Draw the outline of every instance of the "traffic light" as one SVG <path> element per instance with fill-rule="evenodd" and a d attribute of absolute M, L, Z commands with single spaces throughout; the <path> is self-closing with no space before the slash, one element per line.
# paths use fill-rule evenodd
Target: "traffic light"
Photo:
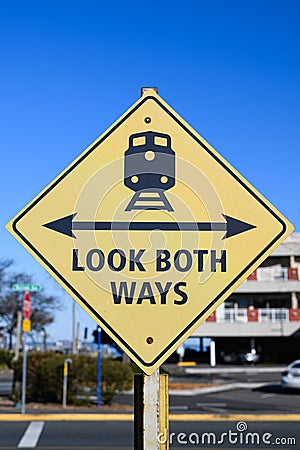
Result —
<path fill-rule="evenodd" d="M 102 329 L 101 330 L 101 344 L 105 344 L 114 345 L 114 342 L 110 336 Z M 94 338 L 94 343 L 98 344 L 98 332 L 97 327 L 92 333 L 92 334 Z"/>
<path fill-rule="evenodd" d="M 98 332 L 97 327 L 92 333 L 92 334 L 94 338 L 94 343 L 98 343 Z"/>

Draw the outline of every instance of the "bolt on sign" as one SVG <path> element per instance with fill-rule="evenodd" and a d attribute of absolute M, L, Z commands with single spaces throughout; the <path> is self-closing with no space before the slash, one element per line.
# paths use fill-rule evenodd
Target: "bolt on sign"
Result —
<path fill-rule="evenodd" d="M 147 90 L 141 98 L 9 222 L 7 228 L 147 374 L 151 374 L 253 271 L 293 230 L 293 226 L 252 186 L 153 90 Z"/>

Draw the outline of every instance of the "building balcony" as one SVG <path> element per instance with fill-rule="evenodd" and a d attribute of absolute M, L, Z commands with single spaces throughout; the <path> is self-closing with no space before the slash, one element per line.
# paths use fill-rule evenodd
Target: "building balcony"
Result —
<path fill-rule="evenodd" d="M 300 309 L 274 308 L 263 308 L 259 309 L 249 308 L 223 308 L 216 311 L 209 316 L 203 324 L 194 331 L 193 336 L 210 337 L 224 336 L 239 337 L 272 336 L 290 336 L 296 333 L 300 328 Z"/>
<path fill-rule="evenodd" d="M 260 267 L 251 274 L 244 283 L 243 283 L 234 291 L 237 293 L 277 293 L 300 292 L 300 272 L 297 268 L 283 267 L 279 265 L 278 266 L 268 267 Z"/>
<path fill-rule="evenodd" d="M 299 322 L 300 326 L 300 309 L 274 308 L 261 308 L 257 309 L 251 308 L 221 308 L 223 309 L 217 310 L 208 317 L 206 321 L 208 322 L 225 323 L 237 323 L 257 322 L 261 323 L 272 322 Z"/>

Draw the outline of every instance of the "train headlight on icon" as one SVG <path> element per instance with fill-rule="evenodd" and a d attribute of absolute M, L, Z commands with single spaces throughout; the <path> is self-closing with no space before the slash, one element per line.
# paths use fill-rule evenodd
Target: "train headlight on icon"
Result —
<path fill-rule="evenodd" d="M 173 210 L 164 193 L 167 190 L 171 188 L 175 185 L 175 153 L 171 147 L 171 137 L 166 134 L 151 131 L 133 134 L 129 138 L 129 149 L 125 152 L 124 171 L 124 185 L 136 193 L 125 210 L 129 211 L 135 209 L 165 209 L 171 211 Z M 149 205 L 143 206 L 138 203 L 147 201 Z M 153 196 L 148 195 L 153 193 Z"/>

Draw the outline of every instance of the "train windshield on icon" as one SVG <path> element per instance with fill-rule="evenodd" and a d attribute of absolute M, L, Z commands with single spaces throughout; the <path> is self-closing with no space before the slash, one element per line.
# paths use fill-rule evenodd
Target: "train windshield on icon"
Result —
<path fill-rule="evenodd" d="M 174 211 L 164 192 L 175 186 L 175 153 L 171 147 L 171 137 L 166 134 L 150 131 L 133 134 L 129 137 L 129 149 L 125 152 L 124 165 L 124 185 L 135 192 L 125 211 L 148 209 Z"/>

